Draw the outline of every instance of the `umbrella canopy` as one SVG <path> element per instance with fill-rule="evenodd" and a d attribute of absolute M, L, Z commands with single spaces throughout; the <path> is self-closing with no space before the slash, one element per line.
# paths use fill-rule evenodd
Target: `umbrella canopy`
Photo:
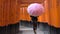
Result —
<path fill-rule="evenodd" d="M 27 12 L 32 16 L 39 16 L 44 13 L 44 8 L 42 4 L 37 3 L 33 3 L 29 5 L 27 9 Z"/>

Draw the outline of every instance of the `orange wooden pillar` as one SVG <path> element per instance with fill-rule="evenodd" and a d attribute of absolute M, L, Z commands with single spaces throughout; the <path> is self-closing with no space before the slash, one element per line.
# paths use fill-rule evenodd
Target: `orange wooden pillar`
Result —
<path fill-rule="evenodd" d="M 49 18 L 50 22 L 49 20 L 49 25 L 53 26 L 57 28 L 60 28 L 60 14 L 59 16 L 60 12 L 60 9 L 59 11 L 60 7 L 60 1 L 59 3 L 60 0 L 48 0 L 48 4 L 49 8 L 48 6 L 49 10 Z"/>
<path fill-rule="evenodd" d="M 18 5 L 18 1 L 17 3 L 18 0 L 0 0 L 0 26 L 7 26 L 9 24 L 13 24 L 17 23 L 20 19 L 20 11 L 18 10 L 20 10 Z"/>

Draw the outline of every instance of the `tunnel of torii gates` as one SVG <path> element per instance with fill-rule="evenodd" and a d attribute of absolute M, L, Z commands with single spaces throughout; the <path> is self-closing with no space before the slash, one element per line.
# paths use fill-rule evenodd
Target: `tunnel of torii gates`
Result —
<path fill-rule="evenodd" d="M 15 24 L 19 22 L 20 20 L 24 20 L 31 21 L 30 15 L 26 12 L 28 11 L 26 10 L 28 5 L 32 3 L 40 3 L 44 6 L 45 10 L 45 13 L 38 17 L 38 22 L 41 22 L 48 23 L 48 25 L 53 26 L 57 28 L 60 28 L 60 1 L 59 3 L 60 0 L 36 0 L 38 1 L 34 0 L 0 0 L 0 26 L 8 26 L 10 24 Z"/>

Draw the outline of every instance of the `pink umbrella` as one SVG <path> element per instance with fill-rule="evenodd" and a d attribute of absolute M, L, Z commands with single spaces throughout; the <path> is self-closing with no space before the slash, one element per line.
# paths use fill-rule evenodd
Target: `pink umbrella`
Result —
<path fill-rule="evenodd" d="M 44 13 L 44 8 L 42 4 L 37 3 L 33 3 L 29 5 L 27 9 L 28 13 L 32 16 L 39 16 Z"/>

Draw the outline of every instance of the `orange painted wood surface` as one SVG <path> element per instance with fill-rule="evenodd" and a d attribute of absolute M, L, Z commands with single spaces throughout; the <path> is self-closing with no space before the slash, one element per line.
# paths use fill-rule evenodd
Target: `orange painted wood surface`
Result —
<path fill-rule="evenodd" d="M 7 26 L 9 24 L 14 24 L 20 20 L 20 13 L 18 5 L 17 0 L 0 0 L 0 26 Z"/>

